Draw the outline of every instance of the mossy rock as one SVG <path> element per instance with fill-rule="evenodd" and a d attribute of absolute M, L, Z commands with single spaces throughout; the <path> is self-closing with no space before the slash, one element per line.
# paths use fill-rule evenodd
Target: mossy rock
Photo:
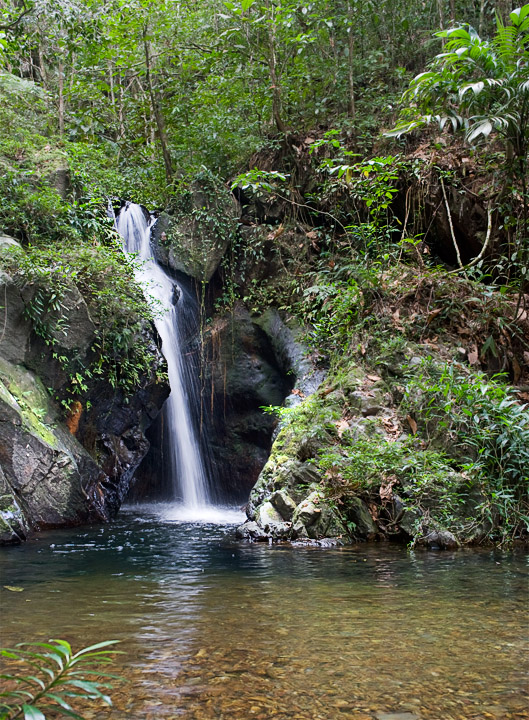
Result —
<path fill-rule="evenodd" d="M 181 272 L 201 282 L 208 282 L 214 274 L 237 230 L 237 207 L 232 194 L 220 179 L 207 172 L 200 174 L 180 196 L 175 198 L 171 207 L 160 215 L 153 229 L 153 239 L 155 254 L 158 261 L 176 271 Z"/>
<path fill-rule="evenodd" d="M 41 382 L 29 371 L 0 359 L 0 428 L 1 508 L 3 540 L 7 542 L 16 541 L 16 537 L 23 538 L 30 529 L 70 525 L 108 518 L 100 489 L 100 483 L 104 477 L 97 465 L 72 435 L 59 422 L 49 397 Z"/>

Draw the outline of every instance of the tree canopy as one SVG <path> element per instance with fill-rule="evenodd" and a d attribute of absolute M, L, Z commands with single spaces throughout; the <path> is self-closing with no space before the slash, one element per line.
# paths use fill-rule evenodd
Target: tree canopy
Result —
<path fill-rule="evenodd" d="M 224 1 L 114 0 L 4 0 L 0 5 L 0 34 L 1 62 L 5 71 L 36 83 L 44 90 L 47 105 L 57 116 L 56 130 L 69 144 L 97 143 L 126 169 L 134 163 L 158 187 L 203 164 L 226 175 L 239 167 L 241 160 L 276 132 L 305 132 L 339 123 L 364 151 L 371 147 L 379 125 L 391 122 L 398 97 L 408 81 L 439 48 L 439 39 L 431 35 L 441 26 L 452 50 L 457 37 L 452 28 L 463 20 L 485 32 L 492 28 L 495 13 L 506 14 L 506 2 L 448 0 L 359 2 L 355 0 L 315 0 L 301 4 L 284 0 Z M 506 55 L 499 53 L 501 63 L 507 63 Z"/>

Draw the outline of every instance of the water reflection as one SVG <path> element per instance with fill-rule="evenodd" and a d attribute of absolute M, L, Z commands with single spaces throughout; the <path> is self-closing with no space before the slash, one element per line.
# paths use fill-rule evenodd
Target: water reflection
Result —
<path fill-rule="evenodd" d="M 526 640 L 527 556 L 486 550 L 454 553 L 408 553 L 402 548 L 367 546 L 322 549 L 238 544 L 232 540 L 230 529 L 217 524 L 186 523 L 158 508 L 131 510 L 110 526 L 81 531 L 48 533 L 24 548 L 11 548 L 1 553 L 2 585 L 24 586 L 23 594 L 2 590 L 2 645 L 10 645 L 23 640 L 65 637 L 77 646 L 110 638 L 122 639 L 125 652 L 119 670 L 128 682 L 115 693 L 116 708 L 96 715 L 102 718 L 245 718 L 368 719 L 381 712 L 408 712 L 425 719 L 526 718 L 527 665 L 524 653 Z"/>

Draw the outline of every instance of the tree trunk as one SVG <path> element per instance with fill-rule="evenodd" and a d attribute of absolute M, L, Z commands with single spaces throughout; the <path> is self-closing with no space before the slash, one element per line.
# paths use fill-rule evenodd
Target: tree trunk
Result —
<path fill-rule="evenodd" d="M 69 90 L 71 94 L 73 91 L 75 81 L 76 73 L 76 54 L 72 52 L 71 57 L 71 64 L 70 75 Z"/>
<path fill-rule="evenodd" d="M 146 73 L 146 79 L 153 113 L 161 146 L 164 163 L 166 178 L 168 183 L 172 182 L 173 173 L 171 156 L 169 150 L 164 118 L 158 100 L 157 94 L 152 81 L 150 45 L 147 36 L 148 29 L 146 25 L 143 32 Z"/>
<path fill-rule="evenodd" d="M 46 92 L 48 89 L 48 81 L 42 45 L 40 37 L 39 38 L 38 48 L 39 68 L 43 88 Z"/>
<path fill-rule="evenodd" d="M 59 134 L 61 138 L 64 133 L 64 117 L 65 113 L 64 90 L 64 64 L 62 56 L 58 64 L 58 100 L 59 104 L 58 108 L 59 130 Z"/>
<path fill-rule="evenodd" d="M 118 80 L 119 92 L 118 118 L 119 124 L 119 135 L 118 139 L 123 139 L 125 135 L 124 114 L 124 93 L 122 84 L 120 76 L 118 76 L 117 79 Z"/>
<path fill-rule="evenodd" d="M 485 12 L 485 4 L 486 0 L 480 0 L 480 9 L 479 22 L 478 33 L 481 38 L 483 35 L 484 30 Z"/>
<path fill-rule="evenodd" d="M 355 97 L 354 74 L 354 67 L 353 63 L 354 59 L 354 43 L 351 6 L 348 1 L 347 11 L 348 9 L 348 17 L 351 23 L 348 28 L 348 69 L 349 91 L 349 113 L 354 123 L 356 116 Z"/>
<path fill-rule="evenodd" d="M 439 26 L 440 30 L 444 30 L 445 28 L 444 15 L 443 0 L 437 0 L 438 16 L 439 22 Z M 441 40 L 443 45 L 444 45 L 445 41 L 444 37 Z"/>
<path fill-rule="evenodd" d="M 113 70 L 112 61 L 110 58 L 107 60 L 108 78 L 109 79 L 110 97 L 111 103 L 114 114 L 116 109 L 116 102 L 114 84 L 114 75 Z"/>
<path fill-rule="evenodd" d="M 456 5 L 455 0 L 450 0 L 450 16 L 451 24 L 454 25 L 456 24 Z"/>
<path fill-rule="evenodd" d="M 275 30 L 275 23 L 274 12 L 272 8 L 271 21 L 268 26 L 269 58 L 268 56 L 269 71 L 271 83 L 272 95 L 272 111 L 274 120 L 278 131 L 284 133 L 287 129 L 281 117 L 281 95 L 280 80 L 277 73 L 276 43 Z M 270 4 L 267 0 L 266 5 L 268 11 L 270 11 Z"/>

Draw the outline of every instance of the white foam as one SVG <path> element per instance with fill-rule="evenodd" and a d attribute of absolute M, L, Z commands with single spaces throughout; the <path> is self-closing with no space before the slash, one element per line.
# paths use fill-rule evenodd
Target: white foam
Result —
<path fill-rule="evenodd" d="M 245 513 L 238 508 L 207 506 L 190 506 L 179 504 L 169 504 L 159 508 L 161 509 L 160 515 L 164 521 L 183 523 L 224 525 L 239 524 L 245 521 L 246 517 Z"/>

